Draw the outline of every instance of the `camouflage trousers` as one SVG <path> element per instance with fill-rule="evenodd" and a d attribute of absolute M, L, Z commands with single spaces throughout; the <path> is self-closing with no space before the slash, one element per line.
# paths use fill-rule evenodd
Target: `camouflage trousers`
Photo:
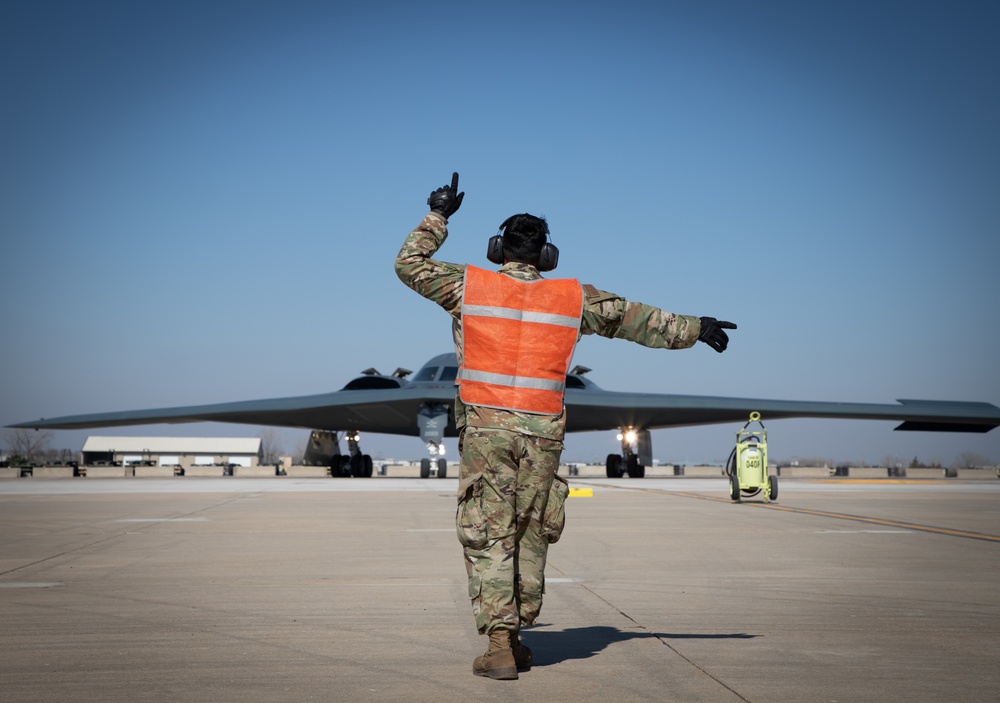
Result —
<path fill-rule="evenodd" d="M 464 431 L 460 444 L 461 458 L 456 529 L 464 551 L 470 598 L 479 633 L 489 633 L 497 629 L 515 630 L 534 623 L 541 609 L 544 590 L 544 572 L 548 546 L 558 540 L 565 522 L 565 501 L 569 491 L 567 482 L 556 475 L 563 446 L 561 442 L 524 435 L 506 430 L 469 428 Z"/>

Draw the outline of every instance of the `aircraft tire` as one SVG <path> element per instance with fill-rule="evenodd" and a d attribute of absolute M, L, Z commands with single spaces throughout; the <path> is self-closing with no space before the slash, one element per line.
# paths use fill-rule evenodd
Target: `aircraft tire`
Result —
<path fill-rule="evenodd" d="M 430 470 L 431 462 L 429 458 L 422 458 L 420 466 L 420 478 L 424 479 L 430 477 Z"/>
<path fill-rule="evenodd" d="M 739 502 L 741 493 L 740 494 L 739 477 L 734 473 L 730 475 L 730 486 L 731 500 Z"/>
<path fill-rule="evenodd" d="M 638 461 L 638 457 L 635 455 L 630 455 L 627 459 L 627 473 L 630 478 L 644 478 L 644 471 L 645 467 L 640 465 Z"/>
<path fill-rule="evenodd" d="M 372 477 L 374 469 L 372 457 L 366 454 L 367 455 L 363 455 L 363 476 L 368 478 Z"/>
<path fill-rule="evenodd" d="M 355 454 L 350 457 L 349 470 L 349 475 L 356 478 L 364 476 L 364 459 L 362 454 Z"/>
<path fill-rule="evenodd" d="M 622 476 L 621 461 L 621 457 L 616 454 L 608 454 L 606 462 L 606 474 L 608 478 L 618 478 Z"/>
<path fill-rule="evenodd" d="M 331 478 L 341 478 L 345 476 L 343 460 L 343 456 L 337 455 L 331 460 L 330 471 Z"/>
<path fill-rule="evenodd" d="M 439 458 L 437 461 L 437 478 L 447 478 L 447 460 L 443 458 Z"/>
<path fill-rule="evenodd" d="M 768 476 L 768 498 L 771 500 L 776 500 L 778 496 L 778 481 L 777 477 L 773 476 Z"/>

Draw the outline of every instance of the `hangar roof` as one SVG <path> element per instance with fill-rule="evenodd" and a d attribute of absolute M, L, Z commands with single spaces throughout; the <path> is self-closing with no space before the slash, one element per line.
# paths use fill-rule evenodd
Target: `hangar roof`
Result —
<path fill-rule="evenodd" d="M 222 438 L 200 437 L 111 437 L 89 436 L 81 451 L 88 452 L 148 453 L 159 454 L 201 454 L 224 455 L 257 455 L 260 449 L 261 438 Z"/>

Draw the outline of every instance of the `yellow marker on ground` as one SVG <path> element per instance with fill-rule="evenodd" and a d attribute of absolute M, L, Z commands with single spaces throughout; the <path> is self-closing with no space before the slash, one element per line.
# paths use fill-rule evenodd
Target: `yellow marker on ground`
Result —
<path fill-rule="evenodd" d="M 570 487 L 569 497 L 593 497 L 593 489 L 589 487 Z"/>

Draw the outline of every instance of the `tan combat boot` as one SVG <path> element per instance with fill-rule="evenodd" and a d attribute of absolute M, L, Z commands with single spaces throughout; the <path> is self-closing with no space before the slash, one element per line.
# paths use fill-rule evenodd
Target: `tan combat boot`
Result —
<path fill-rule="evenodd" d="M 510 643 L 516 666 L 518 671 L 526 671 L 530 669 L 532 662 L 532 653 L 530 649 L 522 644 L 519 639 L 519 631 L 512 631 L 510 634 Z"/>
<path fill-rule="evenodd" d="M 517 668 L 511 646 L 511 632 L 504 630 L 497 630 L 489 634 L 489 645 L 485 654 L 475 659 L 473 667 L 473 673 L 478 676 L 482 676 L 500 680 L 518 679 Z"/>

